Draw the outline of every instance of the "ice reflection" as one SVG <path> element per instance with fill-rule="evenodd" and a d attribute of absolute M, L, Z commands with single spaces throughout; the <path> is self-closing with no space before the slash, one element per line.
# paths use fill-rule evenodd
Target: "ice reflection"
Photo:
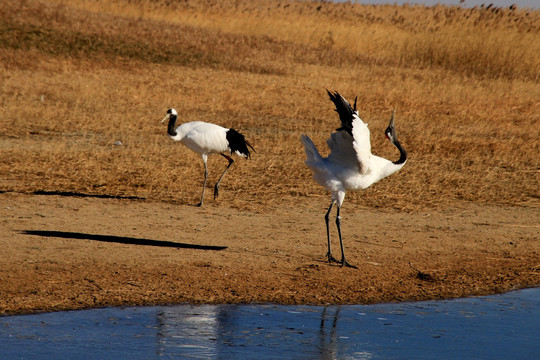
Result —
<path fill-rule="evenodd" d="M 540 288 L 514 292 L 502 295 L 445 301 L 375 305 L 371 306 L 326 306 L 230 305 L 185 305 L 152 307 L 112 308 L 20 316 L 0 317 L 0 359 L 113 359 L 126 358 L 149 359 L 176 358 L 199 359 L 270 359 L 283 358 L 306 359 L 369 359 L 380 358 L 453 359 L 457 358 L 522 359 L 535 358 L 540 352 L 540 344 L 537 337 L 540 332 Z"/>
<path fill-rule="evenodd" d="M 220 325 L 227 317 L 222 308 L 212 305 L 201 305 L 199 306 L 187 306 L 163 308 L 163 311 L 158 313 L 157 316 L 159 326 L 158 337 L 158 355 L 163 356 L 175 356 L 183 354 L 199 354 L 201 359 L 216 355 L 218 352 L 216 344 L 219 332 L 219 328 L 227 325 Z"/>
<path fill-rule="evenodd" d="M 320 328 L 319 345 L 318 349 L 322 359 L 326 360 L 330 360 L 337 359 L 337 351 L 336 347 L 337 339 L 337 323 L 339 316 L 340 311 L 340 307 L 336 307 L 335 309 L 330 309 L 327 307 L 325 307 L 322 312 Z"/>
<path fill-rule="evenodd" d="M 270 359 L 276 358 L 276 352 L 268 349 L 275 349 L 278 354 L 287 354 L 298 359 L 337 359 L 339 353 L 337 348 L 339 337 L 337 325 L 341 307 L 290 307 L 267 305 L 224 305 L 220 306 L 206 305 L 184 305 L 166 308 L 157 315 L 159 326 L 159 348 L 158 352 L 159 356 L 176 357 L 227 359 L 241 355 L 247 358 Z M 344 335 L 341 339 L 349 339 Z"/>

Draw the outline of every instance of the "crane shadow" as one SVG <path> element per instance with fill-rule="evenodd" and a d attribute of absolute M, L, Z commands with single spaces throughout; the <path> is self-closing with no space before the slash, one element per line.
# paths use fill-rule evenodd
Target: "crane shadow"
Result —
<path fill-rule="evenodd" d="M 27 235 L 32 235 L 44 237 L 54 237 L 72 239 L 90 240 L 103 242 L 124 244 L 131 245 L 153 246 L 164 247 L 182 249 L 209 250 L 218 251 L 228 248 L 225 246 L 216 246 L 200 245 L 158 240 L 108 235 L 91 234 L 76 232 L 53 231 L 45 230 L 24 230 L 20 232 Z"/>
<path fill-rule="evenodd" d="M 71 197 L 94 198 L 107 199 L 114 199 L 135 200 L 146 200 L 146 198 L 134 196 L 127 196 L 100 194 L 90 194 L 78 192 L 66 191 L 52 191 L 38 190 L 31 193 L 34 195 L 58 196 Z"/>

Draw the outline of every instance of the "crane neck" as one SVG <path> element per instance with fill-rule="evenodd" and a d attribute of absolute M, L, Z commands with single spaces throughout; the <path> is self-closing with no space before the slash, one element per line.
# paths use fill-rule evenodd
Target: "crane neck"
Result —
<path fill-rule="evenodd" d="M 169 135 L 172 137 L 176 136 L 177 134 L 175 127 L 176 127 L 177 115 L 173 114 L 171 114 L 169 118 L 168 128 L 167 131 L 168 135 Z"/>
<path fill-rule="evenodd" d="M 393 143 L 400 152 L 400 157 L 397 161 L 393 162 L 395 165 L 399 165 L 403 166 L 407 160 L 407 153 L 406 151 L 401 145 L 397 139 L 395 139 L 395 141 Z"/>

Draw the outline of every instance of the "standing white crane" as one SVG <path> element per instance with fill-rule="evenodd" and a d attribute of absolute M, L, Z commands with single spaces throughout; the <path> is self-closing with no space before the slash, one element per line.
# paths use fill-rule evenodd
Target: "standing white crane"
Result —
<path fill-rule="evenodd" d="M 210 154 L 217 153 L 228 159 L 228 164 L 224 171 L 215 185 L 214 190 L 214 199 L 218 197 L 219 191 L 219 185 L 225 174 L 234 161 L 227 153 L 233 154 L 234 153 L 245 158 L 250 158 L 250 152 L 248 147 L 254 150 L 250 143 L 246 140 L 242 134 L 233 129 L 229 129 L 210 123 L 199 121 L 188 122 L 176 127 L 176 123 L 178 116 L 175 108 L 170 108 L 161 122 L 169 120 L 167 132 L 170 138 L 175 141 L 179 141 L 188 148 L 201 155 L 204 165 L 204 183 L 200 202 L 197 206 L 202 206 L 204 202 L 204 196 L 208 173 L 207 159 Z"/>
<path fill-rule="evenodd" d="M 305 135 L 301 136 L 307 158 L 306 164 L 313 172 L 314 180 L 331 192 L 331 203 L 325 216 L 328 245 L 328 262 L 340 262 L 342 266 L 355 267 L 346 261 L 344 251 L 341 232 L 340 210 L 347 190 L 365 189 L 380 180 L 400 170 L 407 161 L 407 153 L 398 141 L 394 125 L 395 110 L 393 111 L 389 125 L 385 131 L 385 135 L 400 152 L 400 159 L 393 162 L 378 156 L 371 154 L 370 134 L 367 124 L 360 119 L 356 107 L 356 97 L 353 110 L 348 101 L 337 92 L 332 93 L 327 90 L 331 100 L 335 105 L 341 121 L 341 126 L 327 139 L 327 144 L 331 151 L 328 157 L 323 158 L 309 137 Z M 332 255 L 330 243 L 329 216 L 334 204 L 337 204 L 336 223 L 339 237 L 342 256 L 341 261 L 337 261 Z"/>

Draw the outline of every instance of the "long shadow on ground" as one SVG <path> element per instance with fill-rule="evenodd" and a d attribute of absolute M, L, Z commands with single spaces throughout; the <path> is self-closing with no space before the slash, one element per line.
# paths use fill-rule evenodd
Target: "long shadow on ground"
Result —
<path fill-rule="evenodd" d="M 145 200 L 145 198 L 134 196 L 128 196 L 101 194 L 88 194 L 79 192 L 65 191 L 52 191 L 39 190 L 31 193 L 37 195 L 60 196 L 71 197 L 94 198 L 110 199 L 139 200 Z"/>
<path fill-rule="evenodd" d="M 33 235 L 45 237 L 54 237 L 75 239 L 90 240 L 113 243 L 133 245 L 154 246 L 186 249 L 207 250 L 212 250 L 217 251 L 226 249 L 226 246 L 213 246 L 190 244 L 167 241 L 156 240 L 119 236 L 90 234 L 75 232 L 54 231 L 44 230 L 25 230 L 20 232 L 29 235 Z"/>

